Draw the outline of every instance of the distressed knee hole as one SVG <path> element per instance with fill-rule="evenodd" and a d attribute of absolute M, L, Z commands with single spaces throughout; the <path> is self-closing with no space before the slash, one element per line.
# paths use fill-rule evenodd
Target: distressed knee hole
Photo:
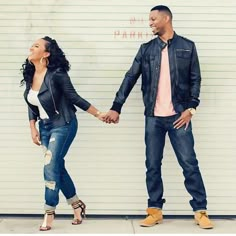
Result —
<path fill-rule="evenodd" d="M 50 142 L 54 142 L 55 141 L 55 137 L 51 137 L 49 141 Z"/>
<path fill-rule="evenodd" d="M 48 149 L 45 153 L 45 165 L 48 165 L 50 162 L 52 158 L 52 152 L 49 150 Z"/>
<path fill-rule="evenodd" d="M 53 190 L 55 190 L 56 182 L 54 181 L 45 181 L 45 186 L 50 189 Z"/>

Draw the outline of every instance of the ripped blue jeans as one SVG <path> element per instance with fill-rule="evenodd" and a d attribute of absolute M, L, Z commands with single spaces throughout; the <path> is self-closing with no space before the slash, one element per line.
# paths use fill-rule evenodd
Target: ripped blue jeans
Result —
<path fill-rule="evenodd" d="M 67 200 L 68 204 L 72 204 L 74 202 L 78 200 L 75 187 L 73 182 L 65 167 L 65 161 L 64 159 L 69 148 L 77 132 L 78 126 L 77 119 L 75 118 L 70 121 L 72 122 L 60 127 L 53 127 L 53 123 L 49 121 L 45 122 L 44 120 L 39 121 L 39 128 L 40 132 L 41 144 L 45 152 L 44 178 L 45 182 L 45 210 L 55 210 L 57 205 L 59 202 L 59 191 L 61 190 Z"/>

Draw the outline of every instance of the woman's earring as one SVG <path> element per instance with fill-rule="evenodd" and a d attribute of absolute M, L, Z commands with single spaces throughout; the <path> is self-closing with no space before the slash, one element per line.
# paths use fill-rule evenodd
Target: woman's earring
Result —
<path fill-rule="evenodd" d="M 50 65 L 49 64 L 49 62 L 48 58 L 44 58 L 46 61 L 46 66 Z"/>
<path fill-rule="evenodd" d="M 40 62 L 40 64 L 43 64 L 43 61 L 44 57 L 41 57 Z"/>
<path fill-rule="evenodd" d="M 48 66 L 49 62 L 48 58 L 41 57 L 40 62 L 40 64 L 43 64 L 43 60 L 47 61 L 46 62 L 46 66 Z"/>

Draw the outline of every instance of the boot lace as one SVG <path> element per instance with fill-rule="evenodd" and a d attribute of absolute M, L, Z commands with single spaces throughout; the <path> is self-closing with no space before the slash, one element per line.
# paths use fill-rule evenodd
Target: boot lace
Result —
<path fill-rule="evenodd" d="M 204 211 L 200 211 L 200 219 L 204 217 L 208 218 L 208 216 L 206 212 Z"/>

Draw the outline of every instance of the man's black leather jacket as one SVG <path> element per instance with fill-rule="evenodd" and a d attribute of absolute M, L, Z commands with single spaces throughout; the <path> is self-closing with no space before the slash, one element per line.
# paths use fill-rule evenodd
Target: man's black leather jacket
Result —
<path fill-rule="evenodd" d="M 48 70 L 46 74 L 38 95 L 38 98 L 42 106 L 46 112 L 50 120 L 54 122 L 58 126 L 64 125 L 65 123 L 69 123 L 75 116 L 76 109 L 74 105 L 78 106 L 80 108 L 85 111 L 90 107 L 90 103 L 78 95 L 75 89 L 72 84 L 68 74 L 60 69 L 56 69 L 58 70 L 52 71 Z M 33 120 L 37 121 L 39 118 L 40 120 L 38 107 L 33 105 L 29 103 L 27 98 L 29 91 L 31 87 L 31 84 L 26 84 L 26 89 L 24 93 L 24 97 L 28 105 L 28 110 L 29 120 Z"/>
<path fill-rule="evenodd" d="M 174 33 L 174 35 L 172 39 L 168 41 L 168 48 L 169 60 L 171 83 L 172 101 L 175 111 L 179 113 L 188 108 L 195 108 L 200 104 L 199 96 L 200 92 L 201 78 L 199 62 L 195 44 L 191 41 Z M 133 87 L 136 83 L 140 75 L 142 75 L 142 83 L 141 88 L 143 96 L 143 101 L 145 106 L 145 110 L 144 114 L 147 116 L 154 116 L 154 109 L 157 95 L 161 61 L 161 51 L 167 44 L 165 43 L 158 37 L 146 43 L 142 44 L 136 56 L 130 69 L 125 75 L 124 79 L 115 97 L 111 110 L 114 110 L 120 113 L 121 109 Z"/>

